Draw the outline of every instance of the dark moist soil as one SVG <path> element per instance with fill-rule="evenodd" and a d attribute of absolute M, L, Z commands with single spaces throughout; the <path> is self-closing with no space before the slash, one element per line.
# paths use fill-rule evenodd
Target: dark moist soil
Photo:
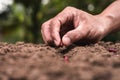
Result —
<path fill-rule="evenodd" d="M 1 41 L 0 46 L 0 80 L 120 80 L 120 43 L 118 42 L 114 43 L 110 42 L 101 42 L 94 44 L 84 46 L 80 46 L 72 45 L 66 48 L 67 47 L 55 48 L 51 47 L 44 44 L 34 44 L 28 43 L 18 42 L 15 44 L 2 43 Z"/>

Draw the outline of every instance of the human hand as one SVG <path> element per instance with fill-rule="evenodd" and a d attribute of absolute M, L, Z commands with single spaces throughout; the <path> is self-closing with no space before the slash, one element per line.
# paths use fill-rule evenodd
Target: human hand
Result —
<path fill-rule="evenodd" d="M 43 41 L 44 40 L 46 44 L 55 44 L 57 46 L 68 46 L 73 43 L 75 42 L 82 43 L 91 43 L 96 42 L 100 40 L 107 34 L 108 34 L 109 31 L 107 27 L 109 25 L 105 24 L 107 23 L 107 19 L 104 18 L 100 15 L 92 15 L 88 13 L 78 9 L 72 7 L 68 7 L 66 8 L 56 16 L 53 18 L 42 24 L 41 32 L 43 37 Z"/>

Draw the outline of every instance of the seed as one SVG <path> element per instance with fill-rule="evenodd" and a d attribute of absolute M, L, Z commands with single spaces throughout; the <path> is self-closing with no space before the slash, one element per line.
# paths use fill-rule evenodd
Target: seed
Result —
<path fill-rule="evenodd" d="M 67 56 L 63 56 L 65 62 L 68 63 L 69 61 L 69 57 Z"/>
<path fill-rule="evenodd" d="M 108 51 L 111 52 L 116 53 L 117 51 L 117 49 L 113 48 L 109 48 Z"/>

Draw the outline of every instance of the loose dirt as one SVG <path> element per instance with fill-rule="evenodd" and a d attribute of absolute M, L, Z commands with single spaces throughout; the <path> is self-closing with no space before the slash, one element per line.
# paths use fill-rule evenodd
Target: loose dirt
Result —
<path fill-rule="evenodd" d="M 48 46 L 44 44 L 34 44 L 30 43 L 18 42 L 15 44 L 4 43 L 0 42 L 0 80 L 120 80 L 120 43 L 118 42 L 114 43 L 110 42 L 101 42 L 94 44 L 83 46 L 72 45 L 66 48 L 67 47 L 63 47 L 57 48 Z"/>

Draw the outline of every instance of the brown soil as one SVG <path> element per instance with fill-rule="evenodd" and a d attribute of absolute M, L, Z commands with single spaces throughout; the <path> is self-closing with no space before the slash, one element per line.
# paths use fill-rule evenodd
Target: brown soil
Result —
<path fill-rule="evenodd" d="M 13 44 L 3 43 L 1 41 L 0 46 L 0 80 L 120 80 L 120 44 L 119 42 L 113 43 L 109 42 L 103 43 L 105 42 L 100 42 L 93 45 L 93 44 L 85 46 L 80 46 L 72 45 L 69 47 L 55 48 L 41 44 L 34 44 L 28 43 L 18 42 L 15 44 Z"/>

